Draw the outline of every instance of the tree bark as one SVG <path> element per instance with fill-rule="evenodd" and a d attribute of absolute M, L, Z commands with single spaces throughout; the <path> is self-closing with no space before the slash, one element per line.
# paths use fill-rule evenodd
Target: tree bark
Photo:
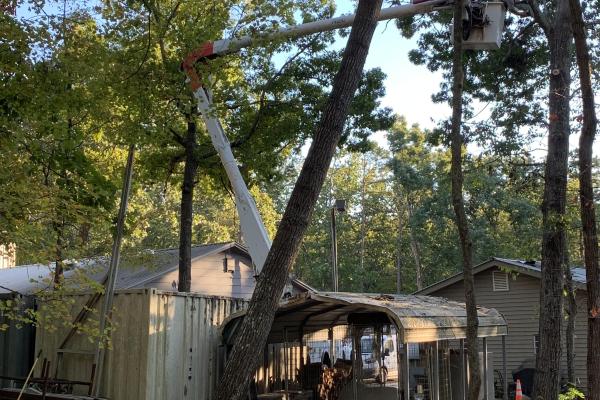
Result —
<path fill-rule="evenodd" d="M 311 219 L 312 213 L 343 130 L 350 102 L 356 92 L 375 28 L 382 0 L 359 0 L 357 12 L 339 70 L 334 79 L 331 93 L 327 102 L 319 124 L 315 132 L 311 146 L 294 188 L 256 286 L 244 320 L 236 335 L 233 348 L 217 390 L 216 400 L 240 400 L 245 397 L 250 380 L 260 362 L 260 352 L 264 349 L 277 307 L 290 270 L 296 258 L 302 239 Z"/>
<path fill-rule="evenodd" d="M 563 280 L 566 243 L 565 217 L 566 209 L 566 194 L 568 167 L 570 96 L 570 56 L 571 34 L 569 20 L 569 6 L 567 0 L 557 1 L 557 8 L 551 24 L 544 23 L 550 51 L 549 86 L 549 117 L 548 152 L 545 167 L 545 184 L 542 208 L 543 225 L 539 331 L 540 339 L 540 351 L 537 352 L 533 399 L 557 400 L 560 388 L 560 380 L 561 338 L 564 278 Z"/>
<path fill-rule="evenodd" d="M 568 381 L 573 384 L 576 384 L 574 367 L 575 357 L 574 349 L 575 335 L 575 321 L 577 313 L 577 307 L 575 290 L 573 284 L 568 249 L 565 249 L 565 260 L 564 264 L 565 272 L 565 290 L 567 298 L 567 303 L 565 308 L 567 320 L 566 335 L 567 370 Z"/>
<path fill-rule="evenodd" d="M 422 269 L 423 271 L 421 260 L 421 250 L 419 244 L 417 240 L 414 232 L 414 228 L 412 224 L 412 215 L 413 217 L 412 208 L 412 203 L 407 194 L 407 209 L 408 213 L 409 235 L 411 251 L 415 264 L 415 275 L 417 291 L 423 289 Z"/>
<path fill-rule="evenodd" d="M 598 242 L 593 194 L 592 165 L 593 151 L 592 147 L 597 129 L 597 120 L 595 112 L 594 95 L 591 79 L 590 57 L 589 50 L 586 40 L 586 29 L 579 0 L 569 0 L 571 15 L 571 23 L 574 36 L 583 105 L 583 124 L 579 144 L 579 175 L 580 209 L 584 246 L 584 261 L 586 269 L 587 309 L 588 318 L 587 379 L 587 398 L 591 400 L 600 400 L 600 346 L 600 267 L 598 259 Z"/>
<path fill-rule="evenodd" d="M 472 251 L 472 245 L 463 197 L 463 179 L 462 160 L 463 138 L 461 133 L 462 117 L 462 99 L 464 79 L 464 73 L 462 61 L 463 51 L 463 31 L 462 18 L 464 7 L 464 0 L 457 0 L 454 9 L 453 40 L 454 45 L 452 75 L 453 77 L 452 98 L 451 153 L 451 184 L 452 200 L 455 216 L 455 221 L 459 235 L 463 261 L 464 288 L 467 317 L 467 323 L 466 342 L 469 370 L 468 400 L 478 400 L 481 386 L 481 380 L 479 362 L 478 321 L 477 306 L 474 285 Z"/>
<path fill-rule="evenodd" d="M 198 166 L 198 162 L 196 157 L 197 143 L 197 131 L 195 122 L 190 115 L 188 123 L 185 141 L 185 162 L 181 196 L 180 223 L 179 250 L 179 265 L 178 292 L 187 292 L 191 291 L 191 256 L 193 213 L 193 194 Z"/>
<path fill-rule="evenodd" d="M 396 210 L 397 216 L 396 239 L 396 248 L 395 250 L 396 254 L 396 258 L 395 262 L 396 266 L 396 293 L 401 295 L 402 291 L 403 278 L 402 273 L 402 248 L 403 218 L 404 211 L 402 205 L 402 201 L 400 185 L 395 182 L 396 188 L 394 191 L 396 193 L 395 200 Z"/>
<path fill-rule="evenodd" d="M 61 222 L 53 222 L 53 228 L 56 234 L 55 251 L 55 269 L 53 279 L 54 286 L 57 287 L 60 285 L 64 274 L 64 258 L 63 253 L 64 245 L 63 241 L 64 231 L 64 220 Z"/>
<path fill-rule="evenodd" d="M 366 202 L 366 186 L 367 163 L 366 156 L 367 155 L 363 154 L 362 161 L 362 169 L 361 192 L 361 214 L 360 237 L 360 273 L 364 277 L 366 276 L 365 271 L 364 265 L 365 257 L 365 248 L 366 226 L 366 212 L 365 208 Z M 364 279 L 360 279 L 360 292 L 364 292 Z"/>

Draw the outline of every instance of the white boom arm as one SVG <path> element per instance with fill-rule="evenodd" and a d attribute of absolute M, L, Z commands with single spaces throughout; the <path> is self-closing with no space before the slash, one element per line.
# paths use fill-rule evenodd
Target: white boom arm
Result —
<path fill-rule="evenodd" d="M 182 63 L 182 67 L 188 78 L 188 82 L 197 100 L 213 144 L 216 149 L 230 181 L 235 195 L 242 233 L 245 240 L 257 273 L 260 273 L 270 249 L 271 243 L 254 201 L 242 177 L 223 128 L 211 109 L 211 100 L 198 75 L 194 65 L 199 61 L 210 59 L 236 52 L 244 48 L 273 40 L 305 36 L 316 33 L 330 31 L 351 26 L 356 15 L 352 14 L 279 29 L 273 32 L 259 33 L 254 36 L 246 36 L 235 39 L 224 39 L 213 42 L 207 42 L 189 54 Z M 413 0 L 413 3 L 382 9 L 379 16 L 379 21 L 427 13 L 452 5 L 452 0 Z M 502 15 L 501 21 L 492 21 L 497 25 L 504 20 Z"/>
<path fill-rule="evenodd" d="M 226 172 L 234 192 L 242 233 L 257 271 L 259 274 L 263 266 L 271 246 L 271 242 L 254 201 L 244 181 L 232 152 L 230 144 L 219 121 L 214 115 L 208 95 L 204 87 L 199 87 L 194 92 L 199 108 L 204 120 L 213 145 L 219 156 Z"/>

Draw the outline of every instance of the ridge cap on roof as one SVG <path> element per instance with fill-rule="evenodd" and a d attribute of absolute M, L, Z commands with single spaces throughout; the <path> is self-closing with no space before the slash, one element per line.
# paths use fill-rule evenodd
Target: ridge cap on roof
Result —
<path fill-rule="evenodd" d="M 225 241 L 221 242 L 209 243 L 193 244 L 192 243 L 191 248 L 198 248 L 211 246 L 215 246 L 232 244 L 236 244 L 238 242 L 232 241 Z M 162 252 L 174 250 L 178 250 L 180 248 L 178 247 L 166 247 L 168 248 L 152 249 L 145 249 L 144 251 Z M 240 245 L 240 247 L 244 247 L 242 246 Z"/>

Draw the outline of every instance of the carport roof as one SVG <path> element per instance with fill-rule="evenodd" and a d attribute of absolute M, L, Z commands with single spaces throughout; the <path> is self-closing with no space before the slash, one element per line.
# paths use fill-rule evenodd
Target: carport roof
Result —
<path fill-rule="evenodd" d="M 437 297 L 414 295 L 365 294 L 338 292 L 306 292 L 282 302 L 277 310 L 269 338 L 270 343 L 283 342 L 286 334 L 288 341 L 299 340 L 302 333 L 309 333 L 336 325 L 348 324 L 348 314 L 384 313 L 399 329 L 404 343 L 452 339 L 461 339 L 466 337 L 466 309 L 464 304 Z M 479 325 L 478 335 L 482 337 L 507 335 L 507 325 L 502 315 L 494 309 L 478 307 Z M 245 310 L 229 317 L 224 326 L 223 331 L 224 341 L 229 342 L 233 333 L 242 320 Z"/>

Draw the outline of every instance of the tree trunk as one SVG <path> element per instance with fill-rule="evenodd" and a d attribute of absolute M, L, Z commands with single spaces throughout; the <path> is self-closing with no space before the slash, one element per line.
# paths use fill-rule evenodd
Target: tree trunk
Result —
<path fill-rule="evenodd" d="M 397 221 L 396 244 L 396 271 L 397 275 L 396 280 L 396 293 L 401 295 L 402 291 L 402 241 L 403 223 L 402 225 L 403 211 L 401 200 L 400 190 L 399 188 L 395 190 L 396 194 L 396 205 Z"/>
<path fill-rule="evenodd" d="M 567 298 L 567 303 L 565 308 L 567 320 L 566 335 L 567 370 L 568 381 L 573 384 L 576 384 L 574 367 L 575 357 L 574 349 L 575 333 L 575 320 L 577 312 L 577 306 L 575 294 L 575 290 L 573 286 L 572 275 L 569 258 L 568 249 L 565 249 L 565 261 L 563 265 L 565 269 L 565 290 Z"/>
<path fill-rule="evenodd" d="M 591 77 L 589 48 L 586 42 L 586 30 L 579 0 L 569 0 L 579 73 L 583 106 L 583 124 L 579 144 L 579 173 L 580 207 L 584 247 L 584 260 L 586 273 L 588 325 L 587 374 L 588 385 L 587 390 L 587 398 L 591 400 L 600 400 L 600 347 L 600 268 L 598 258 L 598 243 L 593 192 L 592 169 L 593 144 L 597 128 L 597 121 L 595 113 L 594 95 L 592 86 Z"/>
<path fill-rule="evenodd" d="M 421 254 L 421 250 L 418 242 L 415 235 L 414 230 L 412 223 L 412 204 L 407 195 L 408 224 L 409 222 L 409 235 L 411 251 L 415 264 L 415 272 L 416 284 L 417 290 L 421 290 L 423 287 L 422 271 Z"/>
<path fill-rule="evenodd" d="M 216 400 L 240 400 L 245 397 L 250 380 L 261 360 L 260 352 L 264 349 L 277 307 L 290 270 L 296 258 L 302 239 L 311 219 L 312 213 L 343 130 L 350 102 L 356 92 L 375 28 L 382 0 L 359 0 L 357 12 L 339 70 L 334 79 L 331 93 L 314 136 L 313 141 L 294 188 L 256 286 L 244 320 L 236 335 L 233 348 L 217 390 Z"/>
<path fill-rule="evenodd" d="M 61 223 L 57 222 L 53 222 L 53 228 L 56 234 L 55 251 L 55 269 L 53 278 L 53 282 L 55 287 L 60 285 L 64 274 L 64 258 L 63 253 L 64 245 L 63 241 L 64 231 L 64 219 Z"/>
<path fill-rule="evenodd" d="M 478 400 L 481 384 L 479 361 L 478 326 L 478 318 L 473 275 L 472 245 L 463 197 L 463 179 L 462 160 L 463 138 L 461 133 L 462 117 L 462 101 L 464 74 L 462 61 L 463 51 L 463 31 L 462 18 L 464 6 L 464 0 L 457 0 L 454 9 L 453 40 L 454 45 L 452 75 L 453 77 L 452 98 L 451 155 L 451 183 L 452 200 L 455 216 L 455 221 L 459 235 L 463 260 L 464 286 L 467 320 L 466 342 L 469 370 L 468 400 Z"/>
<path fill-rule="evenodd" d="M 563 280 L 566 243 L 565 217 L 568 164 L 569 137 L 570 59 L 571 35 L 569 23 L 569 10 L 568 1 L 558 1 L 556 12 L 551 26 L 547 24 L 546 31 L 550 51 L 549 86 L 549 118 L 548 151 L 545 169 L 545 184 L 542 208 L 543 226 L 539 329 L 540 347 L 536 359 L 536 372 L 534 382 L 534 399 L 557 400 L 559 394 L 561 347 L 561 337 L 564 278 Z"/>
<path fill-rule="evenodd" d="M 187 134 L 185 140 L 185 162 L 181 198 L 180 223 L 179 250 L 179 267 L 178 292 L 187 292 L 191 291 L 191 256 L 193 213 L 193 194 L 198 164 L 196 156 L 197 142 L 196 122 L 190 117 L 187 128 Z"/>
<path fill-rule="evenodd" d="M 366 198 L 366 182 L 367 164 L 366 155 L 363 154 L 362 165 L 361 197 L 361 215 L 360 238 L 360 274 L 364 277 L 366 277 L 364 266 L 365 256 L 365 248 L 366 226 L 366 212 L 365 208 Z M 364 278 L 360 280 L 360 286 L 359 291 L 364 292 Z"/>

